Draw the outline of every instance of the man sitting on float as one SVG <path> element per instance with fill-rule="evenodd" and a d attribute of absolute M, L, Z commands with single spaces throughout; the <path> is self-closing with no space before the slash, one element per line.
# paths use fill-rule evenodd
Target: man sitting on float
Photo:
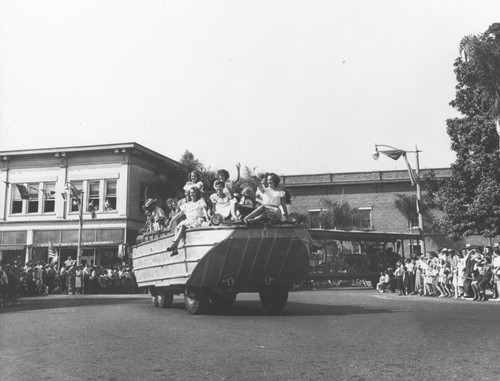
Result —
<path fill-rule="evenodd" d="M 172 217 L 171 223 L 176 222 L 183 216 L 187 218 L 177 224 L 175 237 L 173 244 L 166 250 L 172 252 L 171 257 L 178 254 L 177 248 L 181 239 L 185 237 L 185 233 L 186 229 L 204 226 L 208 220 L 208 215 L 207 206 L 204 199 L 201 197 L 201 193 L 199 187 L 192 187 L 189 191 L 190 200 L 179 206 L 181 211 Z"/>
<path fill-rule="evenodd" d="M 266 189 L 262 184 L 258 185 L 262 199 L 262 205 L 260 206 L 243 219 L 247 224 L 262 219 L 266 217 L 272 221 L 281 221 L 281 214 L 280 205 L 284 213 L 285 218 L 288 222 L 288 212 L 286 204 L 285 191 L 279 189 L 278 187 L 280 180 L 276 174 L 270 173 L 267 178 L 268 186 Z"/>

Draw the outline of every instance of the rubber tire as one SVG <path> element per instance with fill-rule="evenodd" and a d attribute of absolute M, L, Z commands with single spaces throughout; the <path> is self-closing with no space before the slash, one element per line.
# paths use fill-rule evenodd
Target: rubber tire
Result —
<path fill-rule="evenodd" d="M 165 293 L 157 295 L 158 307 L 161 308 L 169 308 L 172 306 L 173 300 L 173 293 L 169 292 L 165 292 Z"/>
<path fill-rule="evenodd" d="M 208 297 L 200 293 L 189 292 L 185 292 L 184 297 L 184 302 L 187 310 L 190 314 L 197 315 L 204 313 L 206 311 L 208 303 Z"/>
<path fill-rule="evenodd" d="M 264 289 L 259 292 L 260 300 L 264 309 L 267 314 L 273 314 L 281 312 L 285 308 L 288 298 L 289 292 L 287 288 L 281 287 L 273 287 Z"/>
<path fill-rule="evenodd" d="M 158 303 L 158 295 L 154 295 L 153 297 L 152 295 L 152 303 L 154 307 L 158 307 L 159 306 Z"/>
<path fill-rule="evenodd" d="M 216 293 L 213 293 L 210 297 L 210 302 L 217 307 L 221 308 L 225 308 L 233 306 L 235 302 L 236 298 L 236 294 L 228 296 L 229 295 L 224 295 Z"/>

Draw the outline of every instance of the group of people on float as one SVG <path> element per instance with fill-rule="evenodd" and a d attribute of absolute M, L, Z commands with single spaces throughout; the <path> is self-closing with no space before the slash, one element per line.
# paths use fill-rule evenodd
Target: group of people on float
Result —
<path fill-rule="evenodd" d="M 43 261 L 27 262 L 25 266 L 19 265 L 17 261 L 10 263 L 3 263 L 0 267 L 0 307 L 18 303 L 18 297 L 54 294 L 109 294 L 134 293 L 138 291 L 134 275 L 131 268 L 127 266 L 92 266 L 88 264 L 78 266 L 69 256 L 64 262 L 58 263 L 47 263 Z"/>
<path fill-rule="evenodd" d="M 217 178 L 213 185 L 215 192 L 209 195 L 205 192 L 200 174 L 195 171 L 189 173 L 187 182 L 184 187 L 185 197 L 179 201 L 172 199 L 167 200 L 167 214 L 158 206 L 155 199 L 148 199 L 145 204 L 145 208 L 147 216 L 146 229 L 152 231 L 175 228 L 176 235 L 173 243 L 168 249 L 173 255 L 177 255 L 177 247 L 184 234 L 186 229 L 211 225 L 218 225 L 226 221 L 236 224 L 240 223 L 248 225 L 265 218 L 274 221 L 281 221 L 283 215 L 287 221 L 289 217 L 287 207 L 289 200 L 288 193 L 279 187 L 280 179 L 275 173 L 266 173 L 261 175 L 256 190 L 247 186 L 236 192 L 235 184 L 239 179 L 239 165 L 237 165 L 238 177 L 235 182 L 230 180 L 228 171 L 224 169 L 217 171 Z"/>
<path fill-rule="evenodd" d="M 487 301 L 487 290 L 491 291 L 491 299 L 498 299 L 500 287 L 500 245 L 497 243 L 492 246 L 485 246 L 482 250 L 468 245 L 461 252 L 449 249 L 441 249 L 439 253 L 429 252 L 425 256 L 417 255 L 413 257 L 398 261 L 394 269 L 390 268 L 381 273 L 377 287 L 378 292 L 390 291 L 394 292 L 398 290 L 400 295 L 410 295 L 433 296 L 444 298 L 449 297 L 468 300 Z"/>

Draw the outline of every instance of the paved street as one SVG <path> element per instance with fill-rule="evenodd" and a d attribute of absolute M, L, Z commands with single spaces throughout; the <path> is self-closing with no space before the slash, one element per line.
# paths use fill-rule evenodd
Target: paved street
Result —
<path fill-rule="evenodd" d="M 2 362 L 0 380 L 186 380 L 390 380 L 401 379 L 426 380 L 498 380 L 500 309 L 500 302 L 491 301 L 483 303 L 437 298 L 401 297 L 396 294 L 380 294 L 371 289 L 339 289 L 325 291 L 291 293 L 285 312 L 280 316 L 265 316 L 256 294 L 240 294 L 234 307 L 226 311 L 212 311 L 208 315 L 194 316 L 186 312 L 182 298 L 176 296 L 172 309 L 153 308 L 147 295 L 79 296 L 53 296 L 22 299 L 23 304 L 0 310 L 0 357 Z"/>

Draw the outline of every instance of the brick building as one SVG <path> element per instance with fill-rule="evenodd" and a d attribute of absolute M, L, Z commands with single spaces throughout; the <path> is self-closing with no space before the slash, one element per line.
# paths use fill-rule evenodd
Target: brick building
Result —
<path fill-rule="evenodd" d="M 135 143 L 92 146 L 25 150 L 0 152 L 0 260 L 16 259 L 22 263 L 28 260 L 47 260 L 49 240 L 58 250 L 62 261 L 69 256 L 76 258 L 80 219 L 78 209 L 68 190 L 68 181 L 81 193 L 83 209 L 81 246 L 83 250 L 81 261 L 103 265 L 120 261 L 127 245 L 135 243 L 137 231 L 144 226 L 145 216 L 142 206 L 145 200 L 150 197 L 159 198 L 160 204 L 167 197 L 180 194 L 185 177 L 185 167 L 171 159 Z M 95 208 L 95 219 L 87 206 L 91 203 Z M 23 189 L 28 190 L 29 196 L 21 194 Z"/>
<path fill-rule="evenodd" d="M 416 195 L 416 188 L 411 186 L 407 171 L 403 170 L 392 171 L 334 173 L 282 176 L 282 185 L 291 192 L 292 198 L 292 205 L 290 205 L 290 212 L 296 212 L 308 216 L 308 222 L 312 228 L 322 228 L 320 214 L 326 211 L 324 199 L 339 203 L 348 202 L 350 207 L 357 211 L 358 221 L 358 230 L 405 233 L 418 233 L 418 222 L 409 220 L 395 207 L 395 201 L 398 194 L 407 195 Z M 432 223 L 443 213 L 438 210 L 428 210 L 424 216 L 424 227 L 426 250 L 434 250 L 444 247 L 451 247 L 460 248 L 463 243 L 446 241 L 442 235 L 432 231 Z M 421 169 L 420 176 L 432 170 L 437 178 L 445 178 L 450 176 L 451 170 L 447 168 Z"/>

